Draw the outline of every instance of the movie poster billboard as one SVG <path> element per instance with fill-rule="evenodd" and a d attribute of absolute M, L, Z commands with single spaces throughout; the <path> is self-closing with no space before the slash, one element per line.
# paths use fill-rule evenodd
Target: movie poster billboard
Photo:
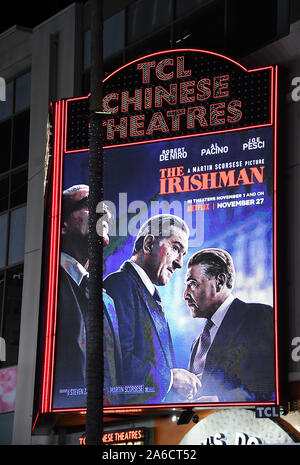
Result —
<path fill-rule="evenodd" d="M 122 131 L 134 123 L 106 123 L 107 137 L 119 136 L 104 147 L 104 205 L 99 205 L 99 233 L 103 238 L 104 251 L 103 272 L 104 342 L 104 404 L 106 408 L 194 406 L 255 405 L 278 404 L 276 260 L 276 200 L 274 192 L 276 179 L 276 141 L 274 124 L 274 90 L 272 86 L 267 104 L 271 109 L 265 121 L 248 120 L 231 127 L 210 130 L 174 133 L 172 137 L 147 137 L 142 140 L 122 140 Z M 57 277 L 55 324 L 49 332 L 53 331 L 49 372 L 45 411 L 84 410 L 86 403 L 85 355 L 88 290 L 82 286 L 88 277 L 87 244 L 89 177 L 88 166 L 89 150 L 83 145 L 70 150 L 67 135 L 71 133 L 66 116 L 66 106 L 62 106 L 62 127 L 65 132 L 56 145 L 61 158 L 56 173 L 60 183 L 60 223 L 58 227 L 59 261 L 56 265 Z M 170 61 L 155 70 L 158 77 L 171 79 Z M 144 126 L 163 129 L 162 118 L 152 114 Z M 143 67 L 143 83 L 149 89 L 148 79 L 155 59 Z M 190 78 L 182 63 L 177 60 L 179 78 Z M 109 91 L 106 103 L 118 102 L 117 92 Z M 140 117 L 134 120 L 135 132 L 142 127 Z M 243 102 L 230 107 L 235 116 Z M 224 94 L 229 78 L 224 74 L 222 84 Z M 245 105 L 252 108 L 249 97 Z M 138 103 L 136 91 L 134 105 Z"/>

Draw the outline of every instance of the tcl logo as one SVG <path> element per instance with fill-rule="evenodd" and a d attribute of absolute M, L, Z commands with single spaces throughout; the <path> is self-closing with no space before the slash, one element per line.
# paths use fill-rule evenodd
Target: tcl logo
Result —
<path fill-rule="evenodd" d="M 285 413 L 283 407 L 275 406 L 259 407 L 257 406 L 255 410 L 256 410 L 256 418 L 277 418 L 284 414 Z"/>

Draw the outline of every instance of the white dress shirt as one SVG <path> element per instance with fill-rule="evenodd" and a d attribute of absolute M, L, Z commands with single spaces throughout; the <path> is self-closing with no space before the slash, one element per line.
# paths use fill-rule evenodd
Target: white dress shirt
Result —
<path fill-rule="evenodd" d="M 130 260 L 130 264 L 132 265 L 139 275 L 142 281 L 146 287 L 149 291 L 152 296 L 153 296 L 156 289 L 146 272 L 138 265 L 134 262 Z M 167 392 L 169 392 L 172 386 L 173 382 L 173 373 L 171 368 L 170 373 L 171 377 L 170 382 L 170 384 Z"/>
<path fill-rule="evenodd" d="M 204 367 L 205 363 L 208 352 L 218 331 L 227 312 L 234 299 L 234 295 L 230 294 L 215 312 L 211 318 L 211 320 L 213 324 L 209 331 L 210 337 L 210 345 L 205 355 L 201 358 Z M 198 374 L 196 375 L 201 379 L 203 373 L 202 372 Z M 198 350 L 197 352 L 201 350 L 201 344 L 199 344 Z"/>
<path fill-rule="evenodd" d="M 142 281 L 146 287 L 149 291 L 152 297 L 155 291 L 155 287 L 145 271 L 143 270 L 144 269 L 134 262 L 130 260 L 130 263 L 134 268 L 139 275 Z"/>
<path fill-rule="evenodd" d="M 212 344 L 217 332 L 220 327 L 225 316 L 228 310 L 234 299 L 234 297 L 231 293 L 226 299 L 220 306 L 216 311 L 211 318 L 211 320 L 214 324 L 210 330 L 211 344 Z"/>
<path fill-rule="evenodd" d="M 73 257 L 64 252 L 61 252 L 60 257 L 60 264 L 62 267 L 67 273 L 75 282 L 78 286 L 79 286 L 84 276 L 88 276 L 89 274 L 82 264 L 81 264 Z"/>
<path fill-rule="evenodd" d="M 64 252 L 61 252 L 60 257 L 60 264 L 66 272 L 79 287 L 83 278 L 86 276 L 88 277 L 89 275 L 88 271 L 73 257 Z M 78 339 L 78 343 L 85 356 L 86 352 L 86 330 L 83 315 L 81 315 L 81 325 L 79 334 Z"/>

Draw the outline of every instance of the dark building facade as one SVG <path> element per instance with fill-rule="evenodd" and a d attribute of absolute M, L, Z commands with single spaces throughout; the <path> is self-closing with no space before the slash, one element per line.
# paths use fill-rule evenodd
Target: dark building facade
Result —
<path fill-rule="evenodd" d="M 78 413 L 66 416 L 54 415 L 37 421 L 36 389 L 39 382 L 37 378 L 43 257 L 45 176 L 49 160 L 49 136 L 50 130 L 48 116 L 50 102 L 85 95 L 90 91 L 91 42 L 90 21 L 90 2 L 76 2 L 31 29 L 17 25 L 0 34 L 0 77 L 5 80 L 5 101 L 0 101 L 0 132 L 1 138 L 0 177 L 0 332 L 1 351 L 0 372 L 0 444 L 40 444 L 79 443 L 80 432 L 84 430 L 85 416 Z M 148 54 L 173 48 L 210 50 L 227 56 L 250 68 L 254 68 L 277 64 L 282 71 L 279 86 L 282 103 L 280 108 L 281 138 L 280 153 L 281 203 L 285 216 L 280 220 L 285 224 L 281 229 L 282 247 L 279 251 L 284 269 L 281 275 L 285 298 L 283 307 L 286 335 L 280 347 L 280 356 L 286 369 L 285 380 L 285 402 L 297 401 L 300 397 L 300 318 L 298 310 L 300 297 L 297 274 L 300 251 L 298 243 L 299 229 L 299 140 L 300 62 L 299 42 L 300 34 L 300 9 L 297 1 L 279 0 L 243 2 L 235 0 L 120 0 L 112 2 L 104 2 L 104 70 L 106 75 L 128 62 Z M 159 444 L 159 431 L 170 427 L 169 421 L 143 412 L 132 412 L 130 421 L 121 420 L 116 424 L 108 417 L 105 430 L 144 428 L 149 429 L 148 442 Z M 297 404 L 292 405 L 297 413 Z"/>

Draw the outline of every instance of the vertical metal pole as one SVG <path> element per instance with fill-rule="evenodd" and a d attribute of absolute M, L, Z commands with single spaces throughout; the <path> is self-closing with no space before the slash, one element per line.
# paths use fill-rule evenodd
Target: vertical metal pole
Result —
<path fill-rule="evenodd" d="M 96 228 L 97 219 L 96 208 L 99 202 L 103 200 L 103 134 L 102 115 L 96 112 L 102 110 L 103 53 L 103 0 L 91 0 L 91 86 L 90 109 L 90 143 L 89 166 L 89 185 L 90 189 L 89 196 L 89 299 L 86 355 L 87 371 L 87 405 L 86 428 L 86 439 L 87 445 L 98 445 L 102 444 L 103 426 L 102 422 L 103 410 L 103 312 L 102 289 L 102 242 L 101 237 L 97 235 Z"/>

